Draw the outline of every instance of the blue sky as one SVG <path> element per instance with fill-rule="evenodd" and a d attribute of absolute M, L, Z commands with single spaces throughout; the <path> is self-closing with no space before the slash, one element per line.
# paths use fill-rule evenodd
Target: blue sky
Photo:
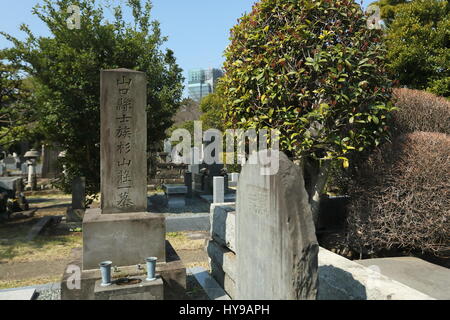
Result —
<path fill-rule="evenodd" d="M 197 68 L 221 67 L 224 61 L 223 52 L 228 44 L 229 31 L 232 27 L 243 14 L 250 11 L 255 0 L 153 0 L 153 19 L 160 21 L 162 33 L 169 38 L 165 45 L 174 51 L 179 64 L 184 71 L 184 75 L 187 79 L 187 70 Z M 50 35 L 45 25 L 35 16 L 31 12 L 33 6 L 42 1 L 38 0 L 1 0 L 2 10 L 2 18 L 0 22 L 0 29 L 21 39 L 25 36 L 19 29 L 21 22 L 29 25 L 34 34 L 43 36 Z M 0 49 L 11 45 L 0 35 Z M 364 0 L 364 6 L 373 0 Z M 100 3 L 107 3 L 109 0 L 99 0 Z M 126 2 L 123 0 L 116 0 L 116 2 Z"/>

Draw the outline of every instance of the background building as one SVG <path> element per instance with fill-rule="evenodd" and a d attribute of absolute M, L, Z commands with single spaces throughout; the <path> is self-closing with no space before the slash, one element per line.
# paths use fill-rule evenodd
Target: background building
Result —
<path fill-rule="evenodd" d="M 199 101 L 205 96 L 213 92 L 214 92 L 215 87 L 218 79 L 223 76 L 222 70 L 218 69 L 211 68 L 209 69 L 193 69 L 189 71 L 188 82 L 188 89 L 189 97 L 195 101 Z"/>

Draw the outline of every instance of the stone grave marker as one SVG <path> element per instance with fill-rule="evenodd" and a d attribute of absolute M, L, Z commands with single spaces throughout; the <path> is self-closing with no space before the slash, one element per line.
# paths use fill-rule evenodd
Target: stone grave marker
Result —
<path fill-rule="evenodd" d="M 87 209 L 83 221 L 83 269 L 96 269 L 101 261 L 112 260 L 116 266 L 125 266 L 141 263 L 148 257 L 152 256 L 157 257 L 159 262 L 165 262 L 165 220 L 163 215 L 147 213 L 147 175 L 147 161 L 146 157 L 147 143 L 147 117 L 146 113 L 147 87 L 146 73 L 125 69 L 101 70 L 101 99 L 100 103 L 101 121 L 101 144 L 100 148 L 101 160 L 101 209 Z"/>
<path fill-rule="evenodd" d="M 146 111 L 146 78 L 144 73 L 121 69 L 115 70 L 103 70 L 101 76 L 101 172 L 102 214 L 110 213 L 143 212 L 147 210 L 147 190 L 146 186 L 147 180 L 146 174 L 147 168 L 146 148 L 147 144 L 146 124 L 147 120 Z"/>
<path fill-rule="evenodd" d="M 86 182 L 85 177 L 77 177 L 73 180 L 72 185 L 72 208 L 75 209 L 85 209 L 85 203 L 86 199 L 85 194 L 85 188 Z"/>
<path fill-rule="evenodd" d="M 319 248 L 315 233 L 315 229 L 301 170 L 282 153 L 277 151 L 273 151 L 279 153 L 279 170 L 277 174 L 271 175 L 262 175 L 260 170 L 264 166 L 257 164 L 245 164 L 240 175 L 239 187 L 237 191 L 236 216 L 237 275 L 236 284 L 236 299 L 274 300 L 278 299 L 283 300 L 316 299 L 318 282 L 318 252 Z M 254 153 L 249 161 L 253 161 L 258 154 Z"/>

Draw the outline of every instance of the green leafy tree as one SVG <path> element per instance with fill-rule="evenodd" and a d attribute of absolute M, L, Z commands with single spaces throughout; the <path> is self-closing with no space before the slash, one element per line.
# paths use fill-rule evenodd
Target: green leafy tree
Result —
<path fill-rule="evenodd" d="M 407 0 L 380 0 L 372 3 L 371 4 L 371 5 L 375 5 L 379 7 L 380 9 L 381 17 L 385 24 L 385 25 L 389 26 L 393 19 L 397 10 L 404 4 L 410 2 Z"/>
<path fill-rule="evenodd" d="M 67 151 L 64 162 L 69 181 L 76 176 L 85 176 L 87 180 L 87 192 L 94 195 L 99 189 L 100 160 L 99 162 L 100 121 L 99 102 L 100 101 L 100 69 L 125 68 L 146 72 L 148 80 L 147 93 L 148 137 L 149 147 L 164 138 L 166 129 L 172 125 L 172 117 L 178 108 L 182 92 L 182 74 L 171 50 L 163 52 L 160 48 L 167 38 L 161 36 L 159 23 L 150 19 L 151 1 L 128 0 L 126 7 L 122 5 L 114 7 L 114 15 L 112 23 L 105 19 L 104 9 L 94 0 L 44 0 L 42 5 L 36 6 L 33 11 L 47 26 L 53 36 L 48 37 L 36 37 L 25 24 L 20 27 L 27 35 L 26 41 L 21 41 L 5 33 L 1 33 L 15 46 L 2 52 L 6 58 L 35 80 L 34 105 L 37 111 L 40 125 L 45 131 L 46 139 L 54 142 Z M 76 5 L 81 9 L 80 28 L 69 28 L 73 13 L 67 13 L 70 5 Z M 122 12 L 126 8 L 131 9 L 133 18 L 132 23 L 125 23 Z"/>
<path fill-rule="evenodd" d="M 223 95 L 223 89 L 219 84 L 214 92 L 206 96 L 201 100 L 200 105 L 200 109 L 202 113 L 200 120 L 202 121 L 203 129 L 205 130 L 210 128 L 217 129 L 223 131 L 224 129 L 224 123 L 222 119 L 225 102 L 225 98 Z"/>
<path fill-rule="evenodd" d="M 326 183 L 330 161 L 339 160 L 347 168 L 352 153 L 368 150 L 381 143 L 386 135 L 388 118 L 392 109 L 389 101 L 391 97 L 391 83 L 387 77 L 385 69 L 385 49 L 381 40 L 382 31 L 367 28 L 367 18 L 358 4 L 349 0 L 289 0 L 263 0 L 254 5 L 252 12 L 242 17 L 239 23 L 232 29 L 230 46 L 226 49 L 225 75 L 223 79 L 225 103 L 225 117 L 227 128 L 279 129 L 280 133 L 280 148 L 290 156 L 300 159 L 305 169 L 307 186 L 313 215 L 317 221 L 320 196 Z"/>
<path fill-rule="evenodd" d="M 23 140 L 31 141 L 33 135 L 37 130 L 35 121 L 29 121 L 35 118 L 36 114 L 34 113 L 30 103 L 32 90 L 33 85 L 31 79 L 24 79 L 20 76 L 18 68 L 11 64 L 6 64 L 0 61 L 0 147 L 6 149 Z"/>
<path fill-rule="evenodd" d="M 427 90 L 438 95 L 449 97 L 450 93 L 450 2 L 446 0 L 415 0 L 398 8 L 395 16 L 387 31 L 387 41 L 389 66 L 394 78 L 399 80 L 401 84 L 413 89 Z"/>

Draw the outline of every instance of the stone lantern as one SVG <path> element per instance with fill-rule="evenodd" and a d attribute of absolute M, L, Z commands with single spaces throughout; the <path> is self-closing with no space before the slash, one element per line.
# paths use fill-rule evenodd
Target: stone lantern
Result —
<path fill-rule="evenodd" d="M 31 190 L 35 191 L 37 187 L 36 168 L 36 161 L 39 157 L 40 156 L 39 152 L 34 149 L 30 149 L 32 150 L 27 151 L 24 156 L 27 160 L 28 169 L 28 173 L 27 188 L 31 188 Z"/>

